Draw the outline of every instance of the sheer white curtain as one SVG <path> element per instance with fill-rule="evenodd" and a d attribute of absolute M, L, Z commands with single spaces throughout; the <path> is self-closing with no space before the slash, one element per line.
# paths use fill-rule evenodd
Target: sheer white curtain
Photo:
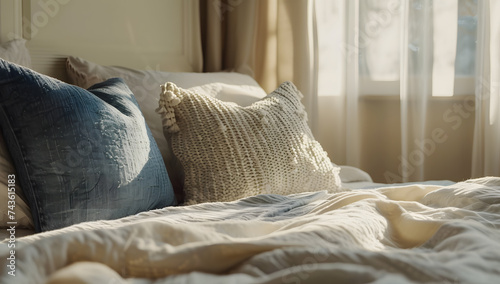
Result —
<path fill-rule="evenodd" d="M 500 175 L 500 110 L 499 87 L 500 39 L 498 13 L 499 1 L 451 0 L 447 1 L 411 0 L 316 0 L 317 42 L 318 50 L 319 118 L 320 141 L 343 163 L 359 166 L 371 172 L 379 171 L 379 180 L 387 182 L 398 181 L 417 181 L 436 177 L 440 179 L 460 179 L 472 176 Z M 385 121 L 386 126 L 372 122 L 378 120 Z M 453 171 L 462 173 L 453 176 Z M 376 154 L 383 151 L 385 156 Z M 377 167 L 388 168 L 381 171 Z"/>
<path fill-rule="evenodd" d="M 432 96 L 433 54 L 433 30 L 432 1 L 401 1 L 400 6 L 401 19 L 400 58 L 400 83 L 401 117 L 401 168 L 400 172 L 402 181 L 419 180 L 424 180 L 424 167 L 425 153 L 414 149 L 415 141 L 424 140 L 426 133 L 426 122 L 428 107 L 428 98 Z"/>
<path fill-rule="evenodd" d="M 478 35 L 477 40 L 478 44 L 476 56 L 477 63 L 476 68 L 476 78 L 475 103 L 476 101 L 473 158 L 472 175 L 475 177 L 487 175 L 500 176 L 500 22 L 498 18 L 500 11 L 500 1 L 490 0 L 492 1 L 479 1 L 478 13 L 479 17 L 478 26 Z"/>

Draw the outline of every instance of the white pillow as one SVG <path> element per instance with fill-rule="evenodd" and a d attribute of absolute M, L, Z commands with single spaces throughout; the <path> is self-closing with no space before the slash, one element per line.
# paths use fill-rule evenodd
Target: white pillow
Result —
<path fill-rule="evenodd" d="M 302 95 L 292 83 L 286 82 L 264 98 L 246 107 L 228 103 L 206 95 L 179 88 L 169 81 L 162 88 L 158 111 L 161 115 L 165 132 L 170 134 L 173 152 L 179 159 L 184 167 L 185 175 L 184 189 L 186 196 L 186 205 L 207 202 L 225 202 L 259 194 L 279 194 L 283 195 L 308 191 L 327 190 L 331 192 L 341 191 L 339 172 L 339 168 L 334 166 L 321 146 L 314 138 L 307 123 L 307 115 L 300 101 Z"/>
<path fill-rule="evenodd" d="M 370 175 L 366 172 L 358 168 L 350 166 L 345 165 L 341 165 L 340 168 L 340 176 L 342 183 L 361 182 L 373 182 L 373 181 Z"/>
<path fill-rule="evenodd" d="M 25 44 L 27 40 L 21 39 L 16 39 L 3 44 L 0 47 L 0 58 L 25 67 L 31 68 L 31 58 L 28 50 Z"/>
<path fill-rule="evenodd" d="M 113 77 L 119 77 L 123 78 L 136 97 L 142 112 L 162 155 L 179 202 L 182 202 L 184 176 L 180 163 L 172 153 L 171 148 L 164 135 L 161 120 L 154 110 L 158 107 L 158 95 L 161 85 L 168 81 L 173 82 L 181 87 L 225 101 L 247 106 L 266 96 L 266 92 L 262 89 L 254 79 L 247 75 L 231 72 L 198 73 L 164 72 L 150 69 L 141 71 L 122 67 L 104 66 L 76 57 L 67 57 L 67 71 L 69 82 L 83 88 L 87 88 L 97 83 Z"/>
<path fill-rule="evenodd" d="M 16 176 L 16 172 L 6 145 L 3 136 L 2 132 L 0 132 L 0 218 L 0 228 L 7 228 L 11 226 L 8 222 L 16 222 L 15 227 L 33 229 L 34 227 L 29 207 L 26 202 L 21 188 L 17 179 L 16 179 L 14 199 L 9 199 L 8 188 L 8 177 L 12 175 Z M 0 57 L 8 61 L 30 68 L 31 66 L 31 58 L 28 49 L 26 48 L 24 39 L 17 39 L 8 42 L 0 46 Z M 9 201 L 16 201 L 10 203 L 16 205 L 9 208 Z M 13 214 L 9 212 L 10 210 Z"/>

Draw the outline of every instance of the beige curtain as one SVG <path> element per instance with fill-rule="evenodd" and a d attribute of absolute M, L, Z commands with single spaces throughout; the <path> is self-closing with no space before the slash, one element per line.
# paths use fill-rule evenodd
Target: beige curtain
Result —
<path fill-rule="evenodd" d="M 211 72 L 225 70 L 238 72 L 250 75 L 268 92 L 272 91 L 281 83 L 285 81 L 291 81 L 305 94 L 304 103 L 308 111 L 314 109 L 316 102 L 315 98 L 316 86 L 314 70 L 314 44 L 313 7 L 313 0 L 200 0 L 200 11 L 204 64 L 204 72 Z M 313 111 L 309 111 L 309 119 L 314 122 L 316 118 Z"/>

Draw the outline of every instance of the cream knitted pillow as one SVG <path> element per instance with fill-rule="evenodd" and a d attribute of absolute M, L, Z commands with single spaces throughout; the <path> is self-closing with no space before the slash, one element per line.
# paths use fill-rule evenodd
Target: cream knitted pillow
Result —
<path fill-rule="evenodd" d="M 173 152 L 182 163 L 185 173 L 184 187 L 185 195 L 185 204 L 193 204 L 205 202 L 219 202 L 230 201 L 253 195 L 268 193 L 283 195 L 308 191 L 327 190 L 331 192 L 340 191 L 339 168 L 333 166 L 326 153 L 314 138 L 307 124 L 307 115 L 300 101 L 302 95 L 292 83 L 286 82 L 269 95 L 247 107 L 242 107 L 232 103 L 223 102 L 217 99 L 178 88 L 175 84 L 168 82 L 162 88 L 157 112 L 161 114 L 166 139 L 171 139 Z"/>

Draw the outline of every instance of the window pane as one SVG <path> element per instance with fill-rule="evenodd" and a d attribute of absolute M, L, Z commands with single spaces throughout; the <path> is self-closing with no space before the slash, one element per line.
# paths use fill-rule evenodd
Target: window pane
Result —
<path fill-rule="evenodd" d="M 318 48 L 319 53 L 318 58 L 319 69 L 318 76 L 318 92 L 320 96 L 340 96 L 343 85 L 346 52 L 349 52 L 351 49 L 345 45 L 345 39 L 346 25 L 345 23 L 346 9 L 344 0 L 318 0 L 315 2 L 317 26 Z"/>
<path fill-rule="evenodd" d="M 451 96 L 454 94 L 455 76 L 455 69 L 457 42 L 457 27 L 458 1 L 453 0 L 451 1 L 434 1 L 432 7 L 432 46 L 433 50 L 432 57 L 433 62 L 432 71 L 432 96 Z"/>
<path fill-rule="evenodd" d="M 404 0 L 360 0 L 357 15 L 348 15 L 348 5 L 350 0 L 316 0 L 316 12 L 319 58 L 319 95 L 340 95 L 345 86 L 347 62 L 350 56 L 358 56 L 359 95 L 399 95 L 401 44 L 402 8 Z M 477 18 L 477 0 L 439 0 L 433 2 L 428 20 L 432 30 L 432 67 L 433 73 L 428 75 L 433 77 L 432 96 L 468 95 L 474 92 L 475 61 Z M 357 46 L 349 46 L 347 36 L 354 33 L 358 40 Z M 414 37 L 409 39 L 410 47 L 418 48 L 421 39 Z M 423 1 L 413 0 L 408 8 L 419 10 Z M 348 21 L 354 17 L 358 19 L 358 31 L 347 30 L 355 28 Z M 419 26 L 421 22 L 405 23 L 409 28 Z"/>
<path fill-rule="evenodd" d="M 400 23 L 401 19 L 400 12 L 400 0 L 365 0 L 359 2 L 359 65 L 360 77 L 367 76 L 374 81 L 395 81 L 399 80 L 400 66 Z"/>
<path fill-rule="evenodd" d="M 457 77 L 472 77 L 475 73 L 475 62 L 477 23 L 477 0 L 458 0 L 458 26 L 457 49 L 455 68 L 455 73 Z"/>

